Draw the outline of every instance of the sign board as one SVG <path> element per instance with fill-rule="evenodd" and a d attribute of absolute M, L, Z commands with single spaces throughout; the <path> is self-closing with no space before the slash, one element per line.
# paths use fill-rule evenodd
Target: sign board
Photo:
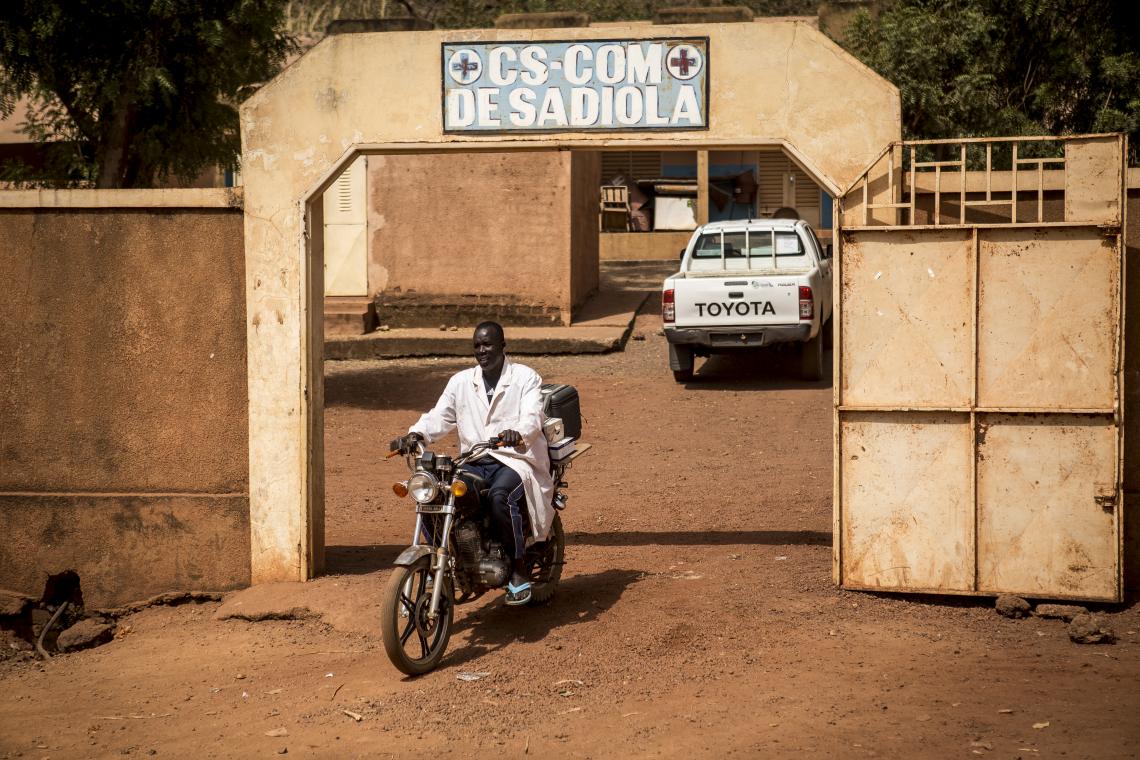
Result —
<path fill-rule="evenodd" d="M 673 38 L 669 39 L 502 42 L 446 42 L 442 44 L 443 120 L 445 133 L 480 133 L 645 130 L 662 131 L 708 129 L 708 38 Z"/>

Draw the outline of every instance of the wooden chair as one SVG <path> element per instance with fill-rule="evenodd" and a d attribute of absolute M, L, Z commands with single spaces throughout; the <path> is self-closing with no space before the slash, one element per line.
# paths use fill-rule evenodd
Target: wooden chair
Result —
<path fill-rule="evenodd" d="M 601 190 L 600 215 L 601 219 L 601 230 L 606 231 L 629 231 L 631 227 L 630 219 L 629 188 L 624 185 L 602 185 Z"/>

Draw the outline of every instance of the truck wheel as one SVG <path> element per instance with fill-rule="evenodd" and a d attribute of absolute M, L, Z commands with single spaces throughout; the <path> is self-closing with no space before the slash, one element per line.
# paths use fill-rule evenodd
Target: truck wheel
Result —
<path fill-rule="evenodd" d="M 823 378 L 823 333 L 821 328 L 817 335 L 801 345 L 800 377 L 805 380 L 817 381 Z"/>
<path fill-rule="evenodd" d="M 669 348 L 670 368 L 672 369 L 674 378 L 676 382 L 688 382 L 693 379 L 694 359 L 692 348 L 688 346 L 678 346 L 670 343 Z"/>

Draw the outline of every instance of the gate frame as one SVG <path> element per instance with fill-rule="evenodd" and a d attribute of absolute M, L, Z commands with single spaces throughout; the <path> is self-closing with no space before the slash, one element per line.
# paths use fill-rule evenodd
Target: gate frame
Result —
<path fill-rule="evenodd" d="M 1114 237 L 1118 269 L 1113 408 L 1049 410 L 1050 414 L 1111 415 L 1115 431 L 1113 502 L 1116 558 L 1115 594 L 1109 599 L 1081 595 L 1049 594 L 1047 598 L 1120 602 L 1124 593 L 1124 431 L 1124 391 L 1126 256 L 1128 165 L 1128 138 L 1123 132 L 1082 135 L 906 140 L 892 142 L 837 199 L 832 213 L 835 242 L 833 297 L 837 318 L 833 319 L 834 343 L 838 355 L 833 362 L 833 580 L 839 587 L 855 590 L 976 596 L 997 596 L 1005 591 L 979 591 L 978 550 L 978 441 L 973 442 L 971 469 L 974 561 L 972 590 L 880 587 L 846 584 L 843 574 L 843 527 L 844 523 L 842 421 L 844 412 L 897 412 L 968 413 L 971 437 L 976 430 L 978 414 L 1038 412 L 1042 409 L 988 408 L 978 411 L 980 268 L 980 230 L 1052 228 L 1096 228 L 1102 237 Z M 971 313 L 973 394 L 969 408 L 894 406 L 851 407 L 843 404 L 844 351 L 843 344 L 843 251 L 849 232 L 917 232 L 933 230 L 969 230 L 974 254 Z M 1115 224 L 1086 221 L 1044 222 L 1043 199 L 1045 191 L 1045 163 L 1066 163 L 1066 158 L 1018 159 L 1018 143 L 1051 142 L 1065 144 L 1077 141 L 1114 139 L 1119 147 L 1119 188 L 1115 188 L 1120 217 Z M 934 224 L 915 224 L 916 168 L 924 168 L 924 162 L 915 163 L 915 146 L 960 145 L 958 160 L 925 163 L 925 168 L 934 168 Z M 985 200 L 977 202 L 966 201 L 967 187 L 967 145 L 986 145 Z M 1011 200 L 993 200 L 992 145 L 999 143 L 1013 143 L 1011 170 L 1002 173 L 1010 176 L 1008 184 Z M 1022 193 L 1018 165 L 1036 164 L 1037 220 L 1017 222 L 1018 195 Z M 949 167 L 958 169 L 960 218 L 957 224 L 941 224 L 942 171 Z M 1010 223 L 967 223 L 965 217 L 970 206 L 1003 205 L 1010 207 Z M 909 199 L 903 202 L 904 159 L 895 167 L 895 153 L 910 147 Z M 863 215 L 862 224 L 843 224 L 853 194 Z M 885 188 L 881 184 L 873 191 L 872 175 L 884 160 L 887 164 Z M 878 223 L 875 211 L 908 218 L 909 224 Z M 1067 213 L 1069 201 L 1069 185 L 1062 180 Z"/>

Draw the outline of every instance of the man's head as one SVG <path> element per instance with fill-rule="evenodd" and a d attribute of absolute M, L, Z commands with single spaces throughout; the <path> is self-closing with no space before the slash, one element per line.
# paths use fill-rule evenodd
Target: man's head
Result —
<path fill-rule="evenodd" d="M 502 326 L 492 321 L 486 321 L 479 324 L 475 329 L 473 336 L 473 344 L 475 359 L 484 372 L 495 376 L 501 371 L 505 358 L 505 338 Z"/>

